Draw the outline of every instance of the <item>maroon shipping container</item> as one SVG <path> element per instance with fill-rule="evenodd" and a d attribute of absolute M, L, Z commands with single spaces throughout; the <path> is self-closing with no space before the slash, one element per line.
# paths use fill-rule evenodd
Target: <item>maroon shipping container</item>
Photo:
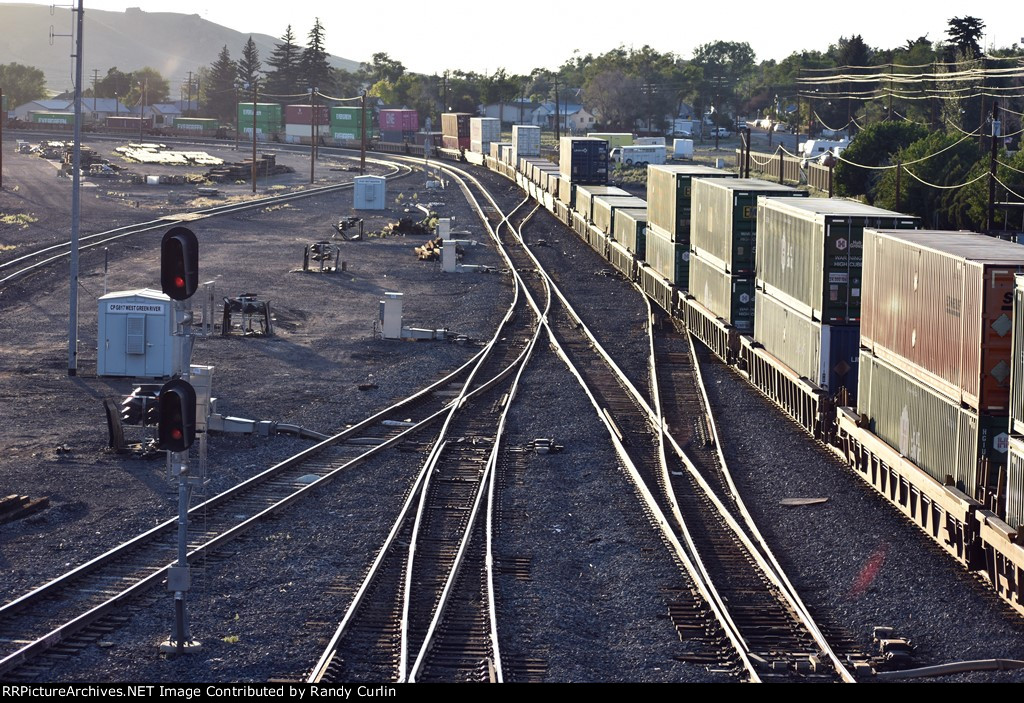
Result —
<path fill-rule="evenodd" d="M 457 137 L 445 134 L 442 138 L 443 140 L 443 147 L 447 149 L 452 149 L 456 150 L 460 149 L 467 150 L 470 148 L 470 140 L 469 136 L 463 137 Z"/>
<path fill-rule="evenodd" d="M 417 110 L 405 109 L 381 109 L 379 113 L 379 127 L 381 131 L 396 132 L 416 132 L 419 128 L 419 122 Z"/>
<path fill-rule="evenodd" d="M 110 116 L 106 118 L 106 126 L 111 129 L 138 130 L 140 125 L 140 118 L 137 116 Z M 146 129 L 152 129 L 153 125 L 153 116 L 142 118 L 142 126 Z"/>
<path fill-rule="evenodd" d="M 863 256 L 861 346 L 958 403 L 985 414 L 1008 414 L 1009 407 L 1014 275 L 1024 271 L 1024 247 L 982 235 L 939 231 L 884 231 L 864 229 Z"/>
<path fill-rule="evenodd" d="M 313 109 L 313 105 L 289 105 L 285 106 L 284 119 L 285 124 L 302 125 L 312 125 Z M 316 121 L 317 125 L 328 125 L 330 121 L 329 107 L 325 105 L 316 105 L 317 120 Z"/>
<path fill-rule="evenodd" d="M 470 127 L 470 121 L 471 115 L 468 113 L 442 113 L 442 131 L 445 136 L 455 136 L 466 139 L 466 143 L 465 148 L 469 149 Z"/>

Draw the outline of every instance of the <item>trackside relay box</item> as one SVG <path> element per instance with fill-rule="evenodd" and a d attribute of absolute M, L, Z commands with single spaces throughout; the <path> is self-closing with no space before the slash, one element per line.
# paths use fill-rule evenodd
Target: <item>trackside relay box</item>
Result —
<path fill-rule="evenodd" d="M 174 311 L 170 297 L 158 291 L 149 289 L 112 292 L 99 298 L 97 372 L 98 376 L 153 378 L 167 378 L 179 373 L 181 364 L 180 347 L 174 337 Z"/>

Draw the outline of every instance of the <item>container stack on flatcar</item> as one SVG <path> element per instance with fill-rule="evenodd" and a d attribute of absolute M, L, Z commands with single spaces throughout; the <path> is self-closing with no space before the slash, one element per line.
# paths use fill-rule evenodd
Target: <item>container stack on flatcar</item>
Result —
<path fill-rule="evenodd" d="M 482 154 L 490 154 L 490 145 L 500 141 L 501 133 L 501 124 L 498 118 L 474 117 L 470 119 L 470 150 Z"/>
<path fill-rule="evenodd" d="M 470 123 L 471 115 L 467 113 L 442 113 L 441 118 L 443 147 L 452 151 L 466 150 L 470 149 Z"/>
<path fill-rule="evenodd" d="M 173 119 L 173 130 L 193 136 L 202 136 L 207 137 L 216 135 L 220 127 L 219 120 L 211 118 L 177 117 Z"/>
<path fill-rule="evenodd" d="M 361 107 L 347 106 L 334 106 L 330 108 L 329 131 L 332 139 L 341 144 L 353 142 L 358 142 L 362 141 L 363 117 L 363 111 Z"/>
<path fill-rule="evenodd" d="M 282 108 L 280 104 L 274 103 L 256 103 L 254 108 L 253 102 L 240 102 L 237 107 L 237 122 L 240 131 L 252 138 L 254 128 L 257 140 L 269 140 L 281 131 L 282 119 Z"/>
<path fill-rule="evenodd" d="M 419 130 L 419 119 L 418 112 L 413 109 L 381 109 L 378 114 L 378 123 L 381 141 L 396 143 L 416 143 L 416 135 Z"/>
<path fill-rule="evenodd" d="M 857 404 L 858 412 L 867 419 L 869 429 L 941 483 L 953 485 L 970 496 L 986 503 L 999 484 L 999 475 L 1005 471 L 1009 427 L 1013 277 L 1024 272 L 1024 247 L 971 233 L 925 231 L 897 232 L 867 229 L 864 238 L 864 265 L 861 337 L 861 375 Z"/>
<path fill-rule="evenodd" d="M 917 218 L 851 201 L 833 199 L 759 198 L 756 246 L 756 289 L 754 339 L 796 374 L 833 397 L 843 388 L 851 396 L 856 392 L 860 318 L 863 235 L 864 228 L 911 229 L 920 225 Z"/>
<path fill-rule="evenodd" d="M 692 183 L 695 178 L 736 178 L 736 174 L 709 167 L 685 165 L 653 165 L 648 167 L 647 192 L 648 196 L 647 263 L 662 277 L 681 290 L 689 290 L 689 271 Z"/>
<path fill-rule="evenodd" d="M 1024 529 L 1024 276 L 1016 276 L 1013 300 L 1013 323 L 1011 369 L 1010 423 L 1010 439 L 1008 448 L 1006 521 L 1016 529 Z"/>
<path fill-rule="evenodd" d="M 692 196 L 690 218 L 689 292 L 692 297 L 687 310 L 687 325 L 724 360 L 730 360 L 738 351 L 738 335 L 751 335 L 754 330 L 755 289 L 755 259 L 758 197 L 806 197 L 807 193 L 791 187 L 756 179 L 698 178 L 692 180 Z"/>
<path fill-rule="evenodd" d="M 310 144 L 314 136 L 318 139 L 331 136 L 330 119 L 330 110 L 328 106 L 322 105 L 300 104 L 284 106 L 284 141 L 288 143 L 301 143 Z"/>

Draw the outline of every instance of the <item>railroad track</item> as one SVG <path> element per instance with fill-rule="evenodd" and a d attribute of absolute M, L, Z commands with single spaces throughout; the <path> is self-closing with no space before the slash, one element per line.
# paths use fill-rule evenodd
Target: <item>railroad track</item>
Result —
<path fill-rule="evenodd" d="M 328 194 L 352 188 L 352 182 L 305 189 L 300 191 L 251 199 L 243 202 L 226 204 L 168 216 L 83 236 L 79 240 L 79 252 L 98 247 L 138 234 L 198 220 L 284 203 L 305 198 Z M 0 264 L 0 287 L 11 283 L 39 269 L 70 256 L 71 242 L 67 241 L 33 251 Z M 390 166 L 393 170 L 384 176 L 390 180 L 403 177 L 412 172 L 411 166 L 403 164 L 394 164 L 388 161 L 367 159 L 370 162 Z"/>
<path fill-rule="evenodd" d="M 540 336 L 542 311 L 526 296 L 521 277 L 516 273 L 516 306 L 494 338 L 481 365 L 502 381 L 491 384 L 486 392 L 468 402 L 455 402 L 435 447 L 410 491 L 389 534 L 325 651 L 308 676 L 308 682 L 349 681 L 503 681 L 494 598 L 491 539 L 493 533 L 495 480 L 506 414 L 512 405 L 521 375 Z M 477 209 L 491 231 L 512 226 L 496 207 L 481 207 Z M 472 201 L 477 202 L 465 180 L 459 182 Z"/>

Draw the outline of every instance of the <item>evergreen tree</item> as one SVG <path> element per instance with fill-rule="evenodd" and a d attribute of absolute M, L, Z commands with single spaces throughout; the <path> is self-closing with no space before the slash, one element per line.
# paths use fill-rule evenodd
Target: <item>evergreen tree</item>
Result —
<path fill-rule="evenodd" d="M 236 65 L 238 83 L 239 87 L 250 86 L 259 83 L 262 72 L 262 67 L 259 59 L 258 50 L 251 36 L 250 36 L 247 41 L 242 50 L 242 55 Z"/>
<path fill-rule="evenodd" d="M 295 38 L 290 24 L 281 38 L 281 42 L 276 45 L 267 62 L 272 69 L 266 73 L 267 91 L 272 94 L 287 95 L 301 92 L 302 74 L 301 69 L 302 49 L 295 42 Z"/>
<path fill-rule="evenodd" d="M 968 59 L 981 56 L 982 52 L 979 42 L 986 24 L 979 18 L 971 16 L 962 17 L 955 17 L 949 20 L 947 34 L 951 48 Z M 952 59 L 951 55 L 948 59 Z"/>
<path fill-rule="evenodd" d="M 212 116 L 225 121 L 234 122 L 236 113 L 235 105 L 237 96 L 236 89 L 237 67 L 231 59 L 227 46 L 224 45 L 215 63 L 210 67 L 209 78 L 202 87 L 203 99 L 207 112 Z"/>
<path fill-rule="evenodd" d="M 324 47 L 325 39 L 325 32 L 318 18 L 316 18 L 314 26 L 308 36 L 308 46 L 302 51 L 301 66 L 302 77 L 296 87 L 304 90 L 315 86 L 324 93 L 331 89 L 332 70 L 327 59 L 328 55 Z"/>

